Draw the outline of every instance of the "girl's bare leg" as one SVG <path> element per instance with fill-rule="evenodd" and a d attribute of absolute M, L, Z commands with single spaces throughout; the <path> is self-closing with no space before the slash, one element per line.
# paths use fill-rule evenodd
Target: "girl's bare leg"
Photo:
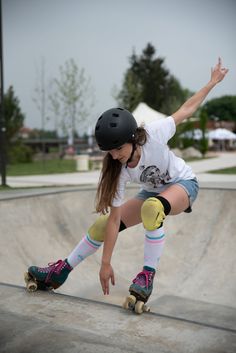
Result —
<path fill-rule="evenodd" d="M 121 207 L 121 218 L 124 224 L 125 224 L 127 228 L 133 226 L 142 222 L 141 217 L 141 207 L 144 201 L 144 200 L 137 199 L 133 198 L 124 203 Z"/>
<path fill-rule="evenodd" d="M 186 210 L 189 206 L 189 198 L 187 193 L 181 186 L 177 185 L 172 185 L 160 194 L 160 196 L 164 197 L 170 202 L 171 208 L 170 215 L 176 215 Z M 142 222 L 141 217 L 141 208 L 144 200 L 133 198 L 124 203 L 121 207 L 121 218 L 127 228 Z"/>
<path fill-rule="evenodd" d="M 176 215 L 184 211 L 190 206 L 189 202 L 189 198 L 187 192 L 181 186 L 176 184 L 177 185 L 172 185 L 160 194 L 161 196 L 166 198 L 169 202 L 171 206 L 171 210 L 169 214 L 172 215 Z"/>

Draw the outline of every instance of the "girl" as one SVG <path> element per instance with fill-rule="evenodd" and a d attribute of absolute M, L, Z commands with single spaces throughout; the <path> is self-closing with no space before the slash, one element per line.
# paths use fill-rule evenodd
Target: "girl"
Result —
<path fill-rule="evenodd" d="M 109 294 L 109 283 L 115 284 L 115 277 L 111 262 L 112 255 L 118 234 L 122 230 L 142 222 L 145 230 L 144 245 L 144 262 L 142 271 L 138 273 L 129 289 L 130 293 L 142 298 L 146 302 L 152 291 L 154 278 L 163 249 L 165 238 L 163 223 L 167 215 L 176 215 L 182 212 L 191 212 L 192 205 L 197 196 L 198 190 L 198 183 L 194 174 L 181 158 L 176 157 L 173 152 L 169 150 L 167 143 L 176 131 L 176 126 L 185 119 L 191 117 L 215 85 L 223 80 L 229 69 L 223 67 L 220 57 L 217 64 L 213 70 L 212 68 L 210 81 L 199 91 L 189 99 L 171 116 L 151 123 L 144 127 L 139 127 L 131 113 L 124 109 L 118 108 L 110 109 L 102 114 L 98 120 L 95 129 L 95 137 L 100 149 L 106 152 L 103 162 L 103 166 L 97 191 L 96 206 L 96 211 L 101 214 L 69 256 L 64 260 L 60 260 L 44 268 L 32 266 L 28 269 L 29 274 L 44 286 L 56 288 L 63 284 L 71 270 L 87 257 L 95 252 L 104 243 L 100 272 L 100 281 L 104 295 Z M 133 198 L 123 203 L 126 183 L 132 181 L 141 185 L 141 191 Z"/>

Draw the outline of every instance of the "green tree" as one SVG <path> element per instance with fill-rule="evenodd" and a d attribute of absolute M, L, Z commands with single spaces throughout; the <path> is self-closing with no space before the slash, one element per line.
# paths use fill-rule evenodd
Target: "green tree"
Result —
<path fill-rule="evenodd" d="M 37 76 L 36 83 L 34 91 L 34 94 L 32 98 L 40 114 L 41 121 L 41 125 L 40 136 L 42 143 L 42 147 L 43 157 L 46 151 L 45 136 L 44 132 L 45 130 L 46 124 L 49 120 L 48 113 L 48 85 L 46 85 L 45 78 L 45 59 L 41 57 L 41 66 L 39 70 L 37 67 Z"/>
<path fill-rule="evenodd" d="M 10 86 L 7 91 L 4 95 L 4 103 L 3 101 L 4 111 L 5 122 L 6 132 L 6 141 L 7 147 L 9 147 L 12 141 L 17 134 L 20 129 L 23 125 L 25 117 L 21 110 L 20 105 L 19 99 L 15 96 L 14 90 L 12 86 Z"/>
<path fill-rule="evenodd" d="M 226 95 L 221 97 L 212 99 L 205 103 L 203 107 L 210 119 L 214 119 L 216 118 L 220 120 L 230 121 L 234 121 L 236 125 L 236 96 L 232 96 Z"/>
<path fill-rule="evenodd" d="M 183 103 L 190 94 L 189 90 L 184 90 L 177 79 L 164 67 L 164 58 L 158 57 L 155 56 L 156 51 L 152 44 L 148 43 L 140 56 L 137 56 L 134 51 L 129 60 L 130 66 L 125 73 L 122 87 L 119 93 L 115 97 L 119 105 L 125 107 L 132 112 L 135 109 L 139 102 L 143 101 L 151 107 L 165 114 L 171 114 Z"/>
<path fill-rule="evenodd" d="M 200 129 L 202 132 L 202 137 L 199 141 L 199 149 L 204 157 L 208 149 L 208 139 L 206 135 L 206 133 L 208 117 L 207 113 L 205 109 L 201 109 L 200 115 L 199 118 L 199 125 Z"/>
<path fill-rule="evenodd" d="M 75 132 L 79 124 L 83 124 L 87 121 L 87 128 L 89 124 L 88 120 L 89 112 L 93 105 L 93 91 L 90 83 L 90 79 L 86 77 L 84 68 L 79 68 L 74 60 L 72 59 L 65 62 L 64 66 L 60 66 L 59 71 L 59 78 L 55 78 L 53 81 L 53 92 L 50 96 L 51 108 L 55 116 L 58 116 L 60 120 L 59 125 L 68 138 L 68 144 L 73 145 Z"/>
<path fill-rule="evenodd" d="M 21 110 L 20 105 L 19 99 L 15 95 L 14 90 L 12 86 L 10 86 L 7 91 L 4 95 L 4 103 L 3 101 L 5 123 L 6 131 L 6 150 L 7 158 L 8 162 L 12 163 L 21 162 L 32 162 L 32 150 L 28 147 L 23 145 L 23 143 L 19 140 L 17 135 L 20 129 L 23 125 L 25 117 Z"/>

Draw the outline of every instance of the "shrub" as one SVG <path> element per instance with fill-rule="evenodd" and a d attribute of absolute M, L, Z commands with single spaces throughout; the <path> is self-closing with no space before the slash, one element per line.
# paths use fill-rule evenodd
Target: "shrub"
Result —
<path fill-rule="evenodd" d="M 8 160 L 10 164 L 23 163 L 31 163 L 33 159 L 33 153 L 32 149 L 28 146 L 27 146 L 20 142 L 16 143 L 9 148 L 8 155 Z"/>

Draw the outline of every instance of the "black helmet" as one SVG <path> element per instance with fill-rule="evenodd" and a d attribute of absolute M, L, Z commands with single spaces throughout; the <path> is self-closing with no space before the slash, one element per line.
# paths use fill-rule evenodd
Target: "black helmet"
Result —
<path fill-rule="evenodd" d="M 100 149 L 105 151 L 117 148 L 126 143 L 131 141 L 134 137 L 135 132 L 137 128 L 137 123 L 132 114 L 128 111 L 124 109 L 120 108 L 113 108 L 104 112 L 99 118 L 96 124 L 95 129 L 95 137 L 98 145 Z"/>

